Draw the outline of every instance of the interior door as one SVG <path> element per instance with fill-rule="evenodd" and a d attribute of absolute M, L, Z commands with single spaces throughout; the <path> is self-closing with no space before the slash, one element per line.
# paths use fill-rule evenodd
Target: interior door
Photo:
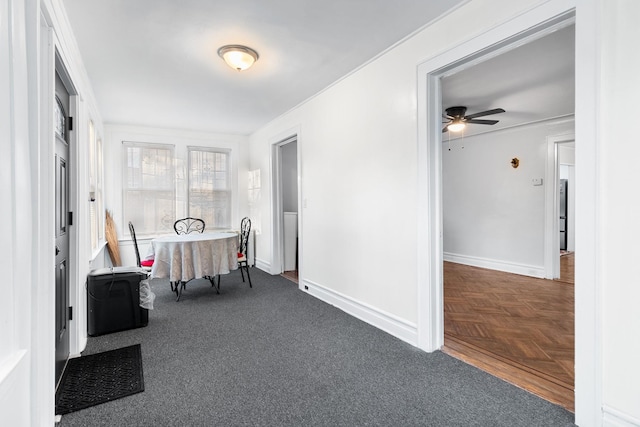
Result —
<path fill-rule="evenodd" d="M 55 380 L 57 385 L 62 375 L 69 356 L 69 282 L 68 265 L 69 243 L 69 121 L 68 113 L 69 109 L 69 94 L 57 72 L 56 73 L 54 116 L 55 142 L 55 306 Z"/>

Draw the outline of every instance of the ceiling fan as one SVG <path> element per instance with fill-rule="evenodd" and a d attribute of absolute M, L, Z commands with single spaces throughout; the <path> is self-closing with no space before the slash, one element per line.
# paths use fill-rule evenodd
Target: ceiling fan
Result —
<path fill-rule="evenodd" d="M 468 115 L 464 115 L 466 114 L 467 107 L 461 106 L 453 106 L 455 107 L 450 107 L 445 110 L 446 114 L 443 114 L 443 118 L 448 119 L 442 131 L 443 132 L 451 131 L 456 132 L 460 131 L 465 128 L 466 124 L 476 124 L 493 125 L 499 122 L 496 120 L 476 119 L 480 117 L 506 112 L 501 108 L 492 109 Z"/>

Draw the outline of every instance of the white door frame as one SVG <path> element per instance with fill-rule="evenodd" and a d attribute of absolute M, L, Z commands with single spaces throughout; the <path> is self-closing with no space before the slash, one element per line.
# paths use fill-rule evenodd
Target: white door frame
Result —
<path fill-rule="evenodd" d="M 270 139 L 271 151 L 271 197 L 272 219 L 272 257 L 270 270 L 271 274 L 281 274 L 284 270 L 284 252 L 283 229 L 284 220 L 283 209 L 281 157 L 281 153 L 280 148 L 288 143 L 295 141 L 297 142 L 297 170 L 298 214 L 298 273 L 300 278 L 303 264 L 302 247 L 302 217 L 301 202 L 302 198 L 301 181 L 301 152 L 300 129 L 297 127 L 281 133 Z M 299 288 L 302 289 L 302 281 L 299 279 Z"/>
<path fill-rule="evenodd" d="M 441 147 L 441 103 L 440 78 L 500 52 L 526 42 L 528 38 L 540 36 L 554 27 L 565 25 L 568 20 L 576 20 L 576 126 L 575 131 L 579 146 L 576 150 L 576 213 L 576 250 L 581 256 L 576 260 L 575 323 L 575 396 L 576 424 L 585 426 L 602 425 L 602 353 L 601 310 L 598 297 L 601 287 L 598 277 L 597 234 L 598 224 L 597 145 L 598 107 L 597 98 L 600 85 L 597 73 L 599 61 L 598 46 L 598 3 L 559 0 L 540 4 L 528 11 L 420 64 L 417 71 L 418 171 L 418 222 L 417 226 L 418 284 L 418 346 L 425 351 L 439 350 L 444 343 L 443 320 L 442 225 Z"/>
<path fill-rule="evenodd" d="M 545 178 L 545 211 L 544 252 L 545 279 L 555 279 L 560 277 L 560 246 L 558 237 L 559 233 L 559 225 L 558 221 L 559 211 L 559 195 L 557 191 L 559 183 L 558 144 L 575 141 L 575 133 L 552 136 L 547 137 L 547 156 Z"/>
<path fill-rule="evenodd" d="M 34 178 L 38 189 L 35 197 L 37 207 L 34 211 L 39 212 L 37 225 L 34 229 L 37 252 L 33 263 L 42 267 L 36 270 L 38 288 L 33 297 L 33 301 L 35 309 L 33 330 L 39 345 L 35 347 L 34 365 L 38 373 L 35 377 L 33 391 L 34 399 L 38 404 L 34 411 L 35 420 L 33 424 L 51 424 L 54 418 L 55 408 L 55 386 L 54 382 L 55 362 L 55 347 L 52 338 L 52 330 L 55 318 L 54 269 L 45 267 L 55 265 L 54 245 L 55 241 L 54 215 L 45 212 L 53 213 L 55 207 L 54 174 L 53 162 L 54 154 L 53 137 L 54 133 L 53 114 L 55 79 L 56 69 L 68 87 L 70 96 L 68 115 L 73 117 L 73 129 L 69 134 L 69 164 L 71 168 L 69 176 L 69 210 L 74 214 L 73 223 L 69 228 L 69 304 L 75 308 L 74 319 L 69 322 L 69 347 L 71 355 L 79 353 L 81 346 L 81 324 L 77 321 L 81 304 L 79 268 L 79 223 L 80 218 L 78 206 L 79 160 L 78 132 L 80 123 L 80 100 L 68 67 L 61 41 L 54 30 L 55 14 L 43 3 L 40 10 L 39 25 L 38 55 L 40 62 L 38 71 L 39 93 L 38 139 L 36 151 L 39 155 L 33 156 L 38 165 Z"/>

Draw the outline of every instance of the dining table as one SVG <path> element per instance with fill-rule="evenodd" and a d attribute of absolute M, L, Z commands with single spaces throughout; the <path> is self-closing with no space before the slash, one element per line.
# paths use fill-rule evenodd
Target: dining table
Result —
<path fill-rule="evenodd" d="M 187 282 L 197 278 L 207 278 L 219 294 L 219 275 L 238 269 L 238 237 L 236 232 L 207 232 L 164 236 L 152 239 L 147 258 L 155 259 L 150 274 L 150 278 L 168 278 L 172 289 L 177 295 L 176 301 L 179 301 Z M 215 281 L 218 276 L 218 285 L 216 288 Z"/>

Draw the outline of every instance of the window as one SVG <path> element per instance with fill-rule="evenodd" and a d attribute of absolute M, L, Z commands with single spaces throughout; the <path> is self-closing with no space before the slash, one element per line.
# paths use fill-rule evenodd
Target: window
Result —
<path fill-rule="evenodd" d="M 92 250 L 97 249 L 98 245 L 104 238 L 104 220 L 103 195 L 102 187 L 103 165 L 102 140 L 97 138 L 93 122 L 89 120 L 89 195 L 90 205 L 89 209 L 90 215 L 90 237 Z"/>
<path fill-rule="evenodd" d="M 97 211 L 99 212 L 97 224 L 98 234 L 98 238 L 101 242 L 105 237 L 105 211 L 103 201 L 103 156 L 102 139 L 97 139 L 96 148 L 97 153 L 96 158 L 97 175 L 96 176 L 96 193 Z"/>
<path fill-rule="evenodd" d="M 124 156 L 123 199 L 124 229 L 130 221 L 134 224 L 137 235 L 152 235 L 173 232 L 173 226 L 176 216 L 175 178 L 173 162 L 174 154 L 174 145 L 169 145 L 123 142 Z"/>
<path fill-rule="evenodd" d="M 231 228 L 231 204 L 230 167 L 229 151 L 210 149 L 199 147 L 188 147 L 188 216 L 202 218 L 205 222 L 207 229 L 218 229 Z"/>
<path fill-rule="evenodd" d="M 261 194 L 261 186 L 260 169 L 256 169 L 248 172 L 248 198 L 249 216 L 252 220 L 252 227 L 258 235 L 261 230 L 261 212 L 260 208 Z"/>

